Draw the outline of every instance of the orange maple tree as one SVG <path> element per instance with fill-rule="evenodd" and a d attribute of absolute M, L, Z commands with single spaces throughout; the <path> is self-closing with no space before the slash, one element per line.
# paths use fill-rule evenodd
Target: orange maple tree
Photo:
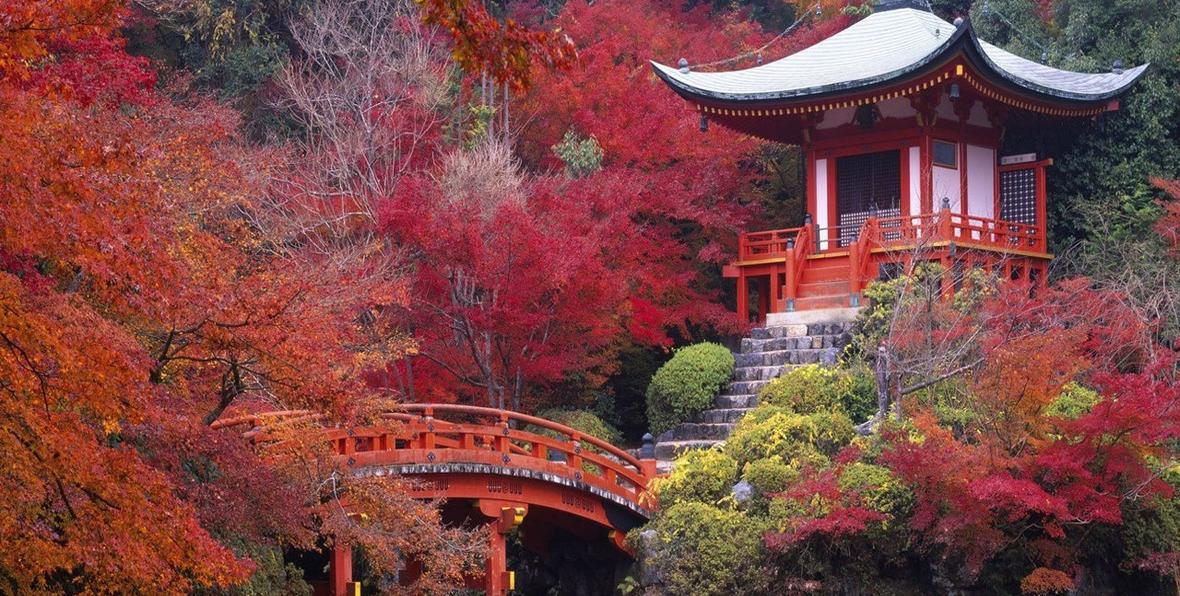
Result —
<path fill-rule="evenodd" d="M 0 482 L 1 575 L 16 590 L 183 593 L 199 587 L 226 587 L 249 580 L 257 565 L 242 544 L 311 549 L 333 536 L 358 535 L 373 559 L 392 569 L 400 554 L 440 546 L 440 558 L 419 581 L 440 590 L 454 583 L 477 544 L 468 533 L 443 530 L 424 504 L 412 503 L 396 485 L 351 480 L 325 463 L 309 469 L 252 451 L 240 437 L 207 429 L 228 409 L 309 407 L 338 422 L 355 416 L 358 403 L 377 408 L 389 398 L 365 388 L 360 374 L 373 350 L 399 349 L 395 339 L 370 337 L 364 312 L 400 298 L 396 278 L 348 272 L 300 251 L 300 238 L 273 234 L 259 223 L 263 174 L 271 156 L 242 144 L 233 112 L 180 87 L 159 91 L 151 64 L 126 53 L 117 29 L 127 5 L 109 0 L 46 2 L 27 0 L 0 7 L 0 254 L 0 443 L 7 456 Z M 367 495 L 370 534 L 359 534 L 354 518 L 335 516 L 340 494 Z"/>

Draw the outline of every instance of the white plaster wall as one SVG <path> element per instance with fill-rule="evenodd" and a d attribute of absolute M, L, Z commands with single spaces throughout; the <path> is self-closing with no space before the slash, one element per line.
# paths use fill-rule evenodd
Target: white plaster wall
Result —
<path fill-rule="evenodd" d="M 995 192 L 995 177 L 996 159 L 994 149 L 968 144 L 966 150 L 967 160 L 968 213 L 979 217 L 994 218 Z"/>
<path fill-rule="evenodd" d="M 828 200 L 829 186 L 827 177 L 828 167 L 828 159 L 817 159 L 815 162 L 815 174 L 816 204 L 815 223 L 817 227 L 825 228 L 833 224 L 829 221 Z M 818 239 L 821 246 L 826 246 L 827 230 L 820 230 Z"/>
<path fill-rule="evenodd" d="M 936 213 L 942 206 L 943 197 L 950 199 L 950 206 L 952 211 L 959 211 L 961 194 L 960 190 L 961 182 L 959 169 L 951 169 L 932 165 L 933 208 Z"/>
<path fill-rule="evenodd" d="M 922 212 L 921 197 L 922 180 L 920 170 L 920 147 L 916 146 L 908 148 L 909 208 L 910 215 L 917 215 Z"/>

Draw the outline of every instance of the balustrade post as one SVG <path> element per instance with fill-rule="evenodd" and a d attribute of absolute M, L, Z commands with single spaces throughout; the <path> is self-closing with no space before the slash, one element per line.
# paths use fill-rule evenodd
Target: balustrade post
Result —
<path fill-rule="evenodd" d="M 849 300 L 849 305 L 853 307 L 858 306 L 858 297 L 860 280 L 859 261 L 861 248 L 859 239 L 849 244 L 849 289 L 850 293 Z"/>
<path fill-rule="evenodd" d="M 939 239 L 949 241 L 953 239 L 953 234 L 951 217 L 950 202 L 949 197 L 943 197 L 939 217 Z"/>
<path fill-rule="evenodd" d="M 657 462 L 655 453 L 654 438 L 651 433 L 645 433 L 642 439 L 642 445 L 639 451 L 639 457 L 641 466 L 640 470 L 645 479 L 649 481 L 657 476 Z M 641 489 L 647 487 L 640 487 Z"/>
<path fill-rule="evenodd" d="M 582 458 L 580 454 L 581 450 L 580 437 L 577 433 L 576 434 L 571 435 L 571 450 L 568 459 L 568 465 L 577 472 L 582 469 Z"/>
<path fill-rule="evenodd" d="M 786 313 L 795 311 L 795 300 L 797 296 L 796 277 L 796 271 L 797 265 L 795 261 L 796 255 L 796 239 L 793 237 L 788 239 L 787 244 L 787 253 L 784 264 L 785 276 L 785 287 L 784 291 L 785 309 Z"/>

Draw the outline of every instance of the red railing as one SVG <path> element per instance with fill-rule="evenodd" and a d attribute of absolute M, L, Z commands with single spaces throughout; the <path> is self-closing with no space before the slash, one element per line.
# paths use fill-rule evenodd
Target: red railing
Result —
<path fill-rule="evenodd" d="M 783 290 L 783 301 L 792 306 L 788 309 L 786 305 L 778 305 L 780 310 L 793 309 L 793 301 L 797 298 L 799 286 L 808 256 L 812 253 L 815 246 L 814 236 L 816 227 L 811 223 L 806 223 L 803 227 L 798 228 L 799 232 L 792 242 L 788 244 L 789 249 L 785 256 L 785 284 Z"/>
<path fill-rule="evenodd" d="M 483 407 L 447 404 L 406 404 L 378 416 L 392 424 L 349 428 L 321 428 L 324 440 L 331 443 L 338 458 L 345 458 L 354 466 L 368 466 L 449 463 L 464 463 L 525 468 L 585 483 L 639 506 L 649 482 L 656 474 L 654 459 L 640 459 L 602 440 L 546 419 L 510 411 Z M 324 418 L 309 411 L 301 410 L 243 416 L 216 421 L 212 427 L 250 426 L 245 436 L 258 443 L 282 439 L 282 427 L 299 422 L 322 422 Z M 528 431 L 513 427 L 527 424 Z"/>
<path fill-rule="evenodd" d="M 950 240 L 966 243 L 979 244 L 999 250 L 1016 250 L 1040 253 L 1047 253 L 1046 238 L 1038 226 L 970 215 L 950 214 Z"/>
<path fill-rule="evenodd" d="M 996 250 L 1000 252 L 1016 250 L 1047 255 L 1047 244 L 1044 231 L 1039 226 L 947 211 L 934 213 L 868 219 L 854 239 L 845 246 L 839 246 L 840 239 L 832 236 L 840 227 L 817 228 L 810 224 L 792 230 L 796 233 L 777 247 L 772 251 L 762 249 L 771 245 L 769 240 L 753 244 L 743 240 L 743 248 L 757 247 L 758 252 L 744 251 L 744 255 L 756 254 L 760 257 L 786 257 L 794 255 L 798 264 L 798 256 L 849 249 L 855 245 L 865 246 L 865 242 L 874 243 L 873 248 L 908 248 L 939 241 L 954 241 Z M 815 234 L 827 232 L 827 239 L 817 242 Z M 765 233 L 751 233 L 742 236 L 758 236 Z M 789 240 L 794 240 L 794 248 L 789 247 Z"/>
<path fill-rule="evenodd" d="M 739 236 L 739 260 L 743 261 L 782 257 L 789 253 L 788 244 L 792 239 L 796 239 L 803 228 L 790 228 L 749 233 L 744 233 Z"/>

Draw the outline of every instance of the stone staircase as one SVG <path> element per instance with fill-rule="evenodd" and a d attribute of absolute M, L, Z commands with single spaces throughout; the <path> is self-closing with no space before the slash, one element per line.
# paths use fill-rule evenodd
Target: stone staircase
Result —
<path fill-rule="evenodd" d="M 839 351 L 848 341 L 851 322 L 835 323 L 787 324 L 754 329 L 749 337 L 742 339 L 739 353 L 735 353 L 735 369 L 733 379 L 729 385 L 714 401 L 714 407 L 699 413 L 693 421 L 684 423 L 663 433 L 656 440 L 655 453 L 659 470 L 668 470 L 675 456 L 689 449 L 707 448 L 724 441 L 732 431 L 738 420 L 758 403 L 757 395 L 761 388 L 785 371 L 801 365 L 816 363 L 834 363 Z"/>

